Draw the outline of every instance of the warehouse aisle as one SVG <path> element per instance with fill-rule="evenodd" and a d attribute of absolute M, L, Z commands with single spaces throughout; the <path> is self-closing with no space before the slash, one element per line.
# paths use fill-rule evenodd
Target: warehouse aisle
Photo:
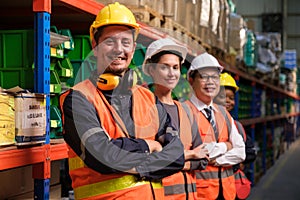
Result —
<path fill-rule="evenodd" d="M 266 173 L 260 180 L 253 188 L 250 197 L 247 199 L 250 200 L 300 200 L 300 140 L 299 138 L 294 142 L 292 143 L 289 149 L 282 155 L 279 158 L 275 163 Z"/>

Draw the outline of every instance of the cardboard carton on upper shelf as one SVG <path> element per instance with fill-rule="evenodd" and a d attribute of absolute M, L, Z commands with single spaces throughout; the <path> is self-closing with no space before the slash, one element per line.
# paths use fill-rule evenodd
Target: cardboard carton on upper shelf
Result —
<path fill-rule="evenodd" d="M 228 40 L 229 46 L 233 47 L 238 53 L 238 54 L 242 59 L 243 55 L 243 47 L 246 41 L 246 32 L 244 28 L 245 26 L 245 22 L 242 16 L 234 13 L 230 13 L 229 19 Z"/>
<path fill-rule="evenodd" d="M 226 52 L 229 52 L 228 41 L 228 34 L 229 22 L 228 18 L 229 12 L 229 6 L 227 2 L 227 0 L 221 0 L 220 3 L 220 12 L 218 24 L 217 33 L 217 37 L 216 46 L 222 49 Z"/>
<path fill-rule="evenodd" d="M 0 111 L 1 109 L 0 116 L 0 146 L 4 146 L 14 144 L 15 142 L 15 117 L 14 108 L 15 110 L 14 101 L 14 97 L 5 93 L 0 92 Z"/>
<path fill-rule="evenodd" d="M 20 146 L 21 145 L 25 145 L 36 144 L 45 142 L 46 126 L 46 95 L 42 94 L 26 92 L 21 88 L 17 87 L 6 90 L 6 92 L 13 94 L 14 98 L 15 112 L 15 135 L 16 145 Z"/>
<path fill-rule="evenodd" d="M 157 4 L 163 4 L 163 0 L 117 0 L 119 1 L 113 0 L 95 0 L 98 2 L 104 5 L 106 5 L 117 2 L 126 6 L 146 6 L 144 5 L 151 6 L 152 8 L 156 8 L 160 6 Z M 161 8 L 163 8 L 162 6 Z"/>

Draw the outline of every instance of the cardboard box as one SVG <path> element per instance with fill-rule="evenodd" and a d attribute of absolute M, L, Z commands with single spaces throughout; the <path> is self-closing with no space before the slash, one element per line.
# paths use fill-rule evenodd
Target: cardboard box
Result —
<path fill-rule="evenodd" d="M 15 115 L 16 137 L 16 145 L 23 145 L 41 143 L 45 142 L 46 124 L 46 94 L 28 93 L 21 93 L 14 96 L 15 110 Z"/>
<path fill-rule="evenodd" d="M 0 116 L 0 146 L 8 145 L 16 143 L 15 142 L 15 114 L 14 109 L 15 111 L 14 101 L 14 97 L 5 93 L 0 93 L 0 111 L 1 109 Z"/>
<path fill-rule="evenodd" d="M 235 13 L 230 13 L 229 18 L 229 29 L 235 30 L 239 30 L 244 27 L 244 21 L 242 16 Z"/>

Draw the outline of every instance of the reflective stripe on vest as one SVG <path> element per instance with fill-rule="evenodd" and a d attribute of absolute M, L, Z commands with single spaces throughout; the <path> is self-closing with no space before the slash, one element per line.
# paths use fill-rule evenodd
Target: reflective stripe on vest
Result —
<path fill-rule="evenodd" d="M 188 114 L 184 108 L 183 107 L 181 103 L 177 101 L 174 101 L 174 102 L 178 109 L 179 121 L 179 131 L 180 139 L 183 144 L 185 149 L 189 150 L 191 148 L 192 144 L 192 137 L 191 126 L 191 122 L 189 118 Z"/>
<path fill-rule="evenodd" d="M 246 141 L 246 134 L 242 125 L 239 121 L 236 120 L 234 121 L 236 126 L 239 133 L 242 137 L 244 142 Z"/>
<path fill-rule="evenodd" d="M 185 185 L 182 184 L 175 184 L 177 185 L 168 186 L 164 186 L 164 191 L 166 196 L 178 194 L 185 194 L 186 190 L 185 192 Z M 196 183 L 191 183 L 193 184 L 188 184 L 186 185 L 187 187 L 187 191 L 188 193 L 192 193 L 196 191 Z"/>
<path fill-rule="evenodd" d="M 167 199 L 186 199 L 187 196 L 190 200 L 192 196 L 196 196 L 196 184 L 195 179 L 191 173 L 189 172 L 182 172 L 180 171 L 163 179 L 163 183 L 165 195 L 166 200 Z M 180 102 L 176 101 L 174 101 L 174 102 L 178 109 L 179 123 L 179 128 L 180 132 L 179 133 L 181 141 L 184 146 L 184 149 L 189 150 L 191 149 L 192 145 L 192 137 L 193 139 L 191 128 L 191 120 L 189 114 L 192 114 L 186 112 L 190 110 L 186 110 Z"/>
<path fill-rule="evenodd" d="M 148 181 L 142 181 L 138 180 L 138 178 L 132 175 L 127 175 L 119 178 L 113 179 L 112 179 L 100 182 L 75 188 L 74 192 L 76 195 L 76 199 L 81 199 L 99 195 L 111 192 L 115 192 L 119 190 L 125 189 L 138 186 L 141 185 L 150 184 L 150 182 Z M 152 185 L 154 189 L 161 188 L 162 188 L 162 183 L 160 182 L 151 182 Z"/>
<path fill-rule="evenodd" d="M 244 179 L 248 179 L 247 176 L 242 172 L 241 174 L 240 170 L 237 170 L 236 173 L 234 173 L 235 180 Z"/>
<path fill-rule="evenodd" d="M 231 120 L 230 120 L 228 115 L 226 113 L 226 108 L 223 106 L 217 104 L 218 108 L 221 112 L 225 119 L 228 131 L 229 136 L 231 132 Z"/>
<path fill-rule="evenodd" d="M 74 158 L 69 158 L 68 161 L 69 165 L 69 169 L 70 171 L 78 169 L 84 167 L 85 165 L 83 161 L 83 160 L 78 157 L 72 157 Z"/>
<path fill-rule="evenodd" d="M 103 130 L 103 129 L 99 127 L 95 127 L 97 128 L 92 128 L 88 130 L 84 133 L 83 134 L 81 138 L 81 141 L 84 146 L 85 146 L 85 143 L 88 138 L 98 132 L 104 131 Z M 108 138 L 110 138 L 109 135 Z"/>
<path fill-rule="evenodd" d="M 199 179 L 205 179 L 203 180 L 212 179 L 217 179 L 219 178 L 218 173 L 218 171 L 214 171 L 202 172 L 202 170 L 200 174 L 200 171 L 196 171 L 196 178 Z M 233 175 L 233 172 L 232 168 L 226 168 L 226 169 L 221 171 L 221 178 L 225 178 L 229 177 Z M 224 169 L 223 167 L 222 169 Z"/>

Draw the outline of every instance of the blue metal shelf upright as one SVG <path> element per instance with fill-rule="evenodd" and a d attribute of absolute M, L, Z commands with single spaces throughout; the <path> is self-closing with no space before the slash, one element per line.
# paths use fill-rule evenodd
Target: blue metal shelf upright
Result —
<path fill-rule="evenodd" d="M 46 126 L 45 141 L 45 145 L 50 144 L 50 79 L 50 16 L 51 0 L 37 0 L 33 1 L 34 21 L 34 63 L 35 67 L 34 76 L 35 82 L 34 86 L 35 92 L 40 93 L 46 94 Z M 50 156 L 44 162 L 36 166 L 33 174 L 34 182 L 34 199 L 49 199 L 50 183 Z"/>

